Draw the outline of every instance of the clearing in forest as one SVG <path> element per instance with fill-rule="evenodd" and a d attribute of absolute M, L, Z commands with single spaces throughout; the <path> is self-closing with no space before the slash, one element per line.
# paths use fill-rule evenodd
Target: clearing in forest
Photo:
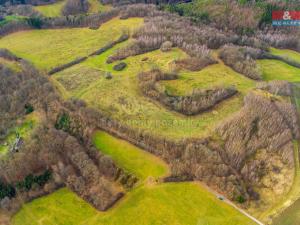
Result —
<path fill-rule="evenodd" d="M 114 161 L 118 165 L 123 168 L 128 172 L 132 173 L 140 179 L 145 179 L 149 177 L 157 178 L 168 174 L 168 167 L 163 161 L 149 153 L 140 149 L 133 145 L 121 139 L 112 136 L 105 132 L 101 131 L 96 131 L 93 137 L 93 142 L 96 147 L 103 153 L 110 156 Z"/>
<path fill-rule="evenodd" d="M 23 140 L 27 140 L 30 136 L 31 135 L 33 130 L 36 126 L 39 120 L 39 116 L 37 112 L 35 112 L 26 116 L 18 121 L 15 127 L 10 129 L 7 133 L 7 135 L 1 138 L 0 139 L 0 157 L 6 154 L 9 150 L 14 144 L 18 137 L 22 138 Z"/>

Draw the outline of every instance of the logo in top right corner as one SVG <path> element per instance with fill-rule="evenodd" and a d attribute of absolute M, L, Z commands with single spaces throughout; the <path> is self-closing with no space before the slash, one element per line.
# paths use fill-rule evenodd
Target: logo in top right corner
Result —
<path fill-rule="evenodd" d="M 300 26 L 300 11 L 273 11 L 272 14 L 272 25 L 275 26 Z"/>

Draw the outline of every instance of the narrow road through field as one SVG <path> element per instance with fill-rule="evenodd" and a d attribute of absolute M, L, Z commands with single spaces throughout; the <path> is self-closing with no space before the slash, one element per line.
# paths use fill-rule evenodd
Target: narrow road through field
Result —
<path fill-rule="evenodd" d="M 233 202 L 226 198 L 222 195 L 212 189 L 206 185 L 202 183 L 200 184 L 207 188 L 207 190 L 214 194 L 218 199 L 221 195 L 222 197 L 224 199 L 219 201 L 223 201 L 231 206 L 237 210 L 241 213 L 246 216 L 250 219 L 256 223 L 260 225 L 264 225 L 264 223 L 263 223 L 254 217 L 247 213 L 247 212 L 240 208 L 235 204 Z"/>

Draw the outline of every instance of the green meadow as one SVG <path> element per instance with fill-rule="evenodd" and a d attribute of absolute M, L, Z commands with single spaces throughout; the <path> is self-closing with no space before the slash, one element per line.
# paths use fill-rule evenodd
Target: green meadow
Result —
<path fill-rule="evenodd" d="M 274 55 L 277 55 L 287 59 L 293 61 L 300 63 L 300 53 L 297 52 L 292 50 L 286 49 L 282 49 L 270 48 L 270 52 Z"/>
<path fill-rule="evenodd" d="M 32 62 L 37 68 L 48 71 L 53 68 L 71 61 L 77 58 L 85 56 L 102 47 L 108 43 L 119 38 L 120 35 L 125 31 L 134 29 L 142 25 L 143 19 L 139 18 L 135 18 L 124 20 L 122 20 L 115 18 L 104 24 L 98 29 L 94 30 L 88 28 L 56 29 L 34 30 L 17 32 L 6 36 L 0 39 L 0 48 L 6 48 L 8 49 L 18 56 L 26 59 Z"/>
<path fill-rule="evenodd" d="M 197 183 L 191 183 L 184 182 L 180 183 L 166 183 L 158 185 L 139 187 L 130 192 L 118 203 L 111 209 L 106 212 L 98 212 L 84 201 L 66 188 L 61 189 L 50 195 L 33 201 L 24 205 L 20 212 L 16 214 L 12 221 L 12 225 L 38 225 L 42 224 L 53 225 L 141 225 L 231 225 L 254 225 L 256 224 L 230 206 L 218 199 Z"/>
<path fill-rule="evenodd" d="M 121 139 L 112 136 L 105 132 L 101 131 L 96 131 L 93 137 L 93 142 L 96 147 L 103 153 L 110 156 L 118 165 L 136 176 L 140 179 L 145 179 L 149 177 L 157 178 L 168 174 L 168 167 L 163 161 L 149 153 L 140 149 L 133 145 Z"/>
<path fill-rule="evenodd" d="M 300 69 L 287 64 L 281 61 L 277 60 L 257 60 L 258 63 L 262 70 L 263 74 L 263 79 L 267 81 L 274 80 L 285 80 L 291 82 L 299 82 L 300 80 Z"/>
<path fill-rule="evenodd" d="M 7 24 L 8 22 L 21 20 L 25 18 L 24 16 L 10 15 L 7 16 L 6 15 L 4 19 L 0 21 L 0 26 Z"/>

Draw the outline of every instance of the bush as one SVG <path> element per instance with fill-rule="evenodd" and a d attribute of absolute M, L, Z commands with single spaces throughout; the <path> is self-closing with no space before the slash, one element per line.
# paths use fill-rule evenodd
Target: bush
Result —
<path fill-rule="evenodd" d="M 43 20 L 39 17 L 30 17 L 32 18 L 27 18 L 27 23 L 32 27 L 36 29 L 41 29 L 43 25 Z"/>
<path fill-rule="evenodd" d="M 239 195 L 236 199 L 237 202 L 241 204 L 245 202 L 247 200 L 241 195 Z"/>
<path fill-rule="evenodd" d="M 33 112 L 34 111 L 34 107 L 30 104 L 26 104 L 25 107 L 25 114 L 29 114 Z"/>
<path fill-rule="evenodd" d="M 70 118 L 68 114 L 64 113 L 62 115 L 58 116 L 57 123 L 56 121 L 55 127 L 56 129 L 65 131 L 69 131 L 70 127 Z"/>
<path fill-rule="evenodd" d="M 105 74 L 105 78 L 108 79 L 112 79 L 112 74 L 110 72 L 106 72 Z"/>
<path fill-rule="evenodd" d="M 127 64 L 124 62 L 120 62 L 122 63 L 117 64 L 112 68 L 117 71 L 121 71 L 126 68 Z"/>
<path fill-rule="evenodd" d="M 160 48 L 160 49 L 162 52 L 166 52 L 171 50 L 173 45 L 172 42 L 168 41 L 164 41 L 166 42 L 163 42 Z"/>
<path fill-rule="evenodd" d="M 16 193 L 16 190 L 15 189 L 12 185 L 8 184 L 4 184 L 0 179 L 0 200 L 5 199 L 3 198 L 8 197 L 10 198 L 15 197 Z"/>
<path fill-rule="evenodd" d="M 31 174 L 27 175 L 24 180 L 17 183 L 16 186 L 18 190 L 23 190 L 27 191 L 31 190 L 32 187 L 36 184 L 40 186 L 42 186 L 46 184 L 50 179 L 52 174 L 51 171 L 47 170 L 42 174 L 37 176 L 35 176 Z"/>

